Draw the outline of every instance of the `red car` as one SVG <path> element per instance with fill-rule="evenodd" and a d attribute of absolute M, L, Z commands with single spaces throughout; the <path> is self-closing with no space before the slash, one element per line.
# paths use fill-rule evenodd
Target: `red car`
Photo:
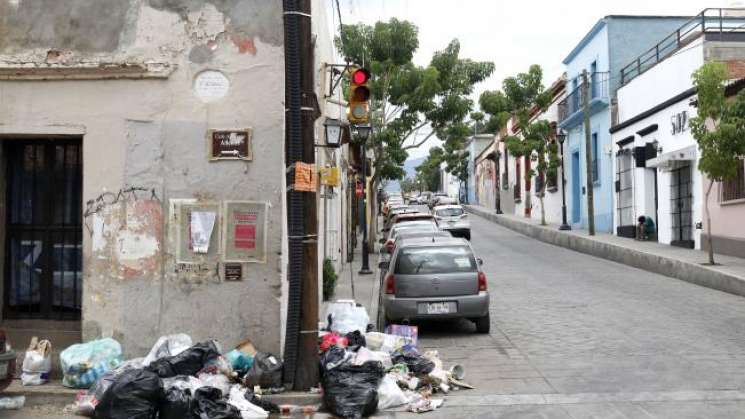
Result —
<path fill-rule="evenodd" d="M 6 335 L 4 330 L 0 329 L 0 391 L 2 391 L 10 385 L 15 374 L 16 362 L 16 353 L 10 349 L 10 345 L 6 340 Z"/>

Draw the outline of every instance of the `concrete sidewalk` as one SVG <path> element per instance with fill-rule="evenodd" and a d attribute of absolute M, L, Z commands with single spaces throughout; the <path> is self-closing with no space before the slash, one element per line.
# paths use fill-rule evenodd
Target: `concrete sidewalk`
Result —
<path fill-rule="evenodd" d="M 497 215 L 493 209 L 472 205 L 464 205 L 467 211 L 527 236 L 555 245 L 656 273 L 717 290 L 745 297 L 745 259 L 720 255 L 715 255 L 715 260 L 722 265 L 708 266 L 703 264 L 709 259 L 704 251 L 679 248 L 654 242 L 639 241 L 598 232 L 595 236 L 589 236 L 586 230 L 559 231 L 557 223 L 541 226 L 539 221 L 511 215 Z"/>

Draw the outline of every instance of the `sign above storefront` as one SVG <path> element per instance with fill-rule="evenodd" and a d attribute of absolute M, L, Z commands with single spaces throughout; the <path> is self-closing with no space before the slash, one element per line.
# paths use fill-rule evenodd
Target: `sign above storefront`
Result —
<path fill-rule="evenodd" d="M 209 130 L 207 137 L 209 144 L 209 157 L 211 161 L 220 160 L 252 160 L 251 143 L 251 136 L 252 132 L 250 128 L 245 129 L 229 130 Z"/>

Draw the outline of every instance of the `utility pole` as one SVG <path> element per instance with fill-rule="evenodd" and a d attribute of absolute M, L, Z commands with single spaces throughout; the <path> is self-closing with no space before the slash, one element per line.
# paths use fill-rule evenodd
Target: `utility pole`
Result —
<path fill-rule="evenodd" d="M 582 100 L 584 119 L 585 141 L 586 180 L 586 186 L 588 213 L 588 225 L 589 235 L 595 236 L 594 202 L 593 185 L 594 182 L 592 170 L 592 150 L 590 125 L 589 96 L 589 84 L 587 70 L 583 70 L 582 77 Z"/>

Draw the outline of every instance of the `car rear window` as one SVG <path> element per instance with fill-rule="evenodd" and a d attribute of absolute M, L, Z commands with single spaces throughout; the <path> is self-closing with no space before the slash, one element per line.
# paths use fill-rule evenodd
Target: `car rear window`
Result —
<path fill-rule="evenodd" d="M 439 231 L 438 227 L 434 223 L 430 222 L 423 222 L 414 221 L 395 225 L 391 232 L 391 238 L 395 238 L 401 231 L 412 231 L 431 232 L 435 232 Z"/>
<path fill-rule="evenodd" d="M 413 247 L 401 249 L 398 255 L 395 269 L 395 273 L 405 275 L 445 273 L 473 272 L 477 271 L 477 265 L 473 254 L 469 248 L 465 246 L 449 246 L 445 247 Z"/>
<path fill-rule="evenodd" d="M 438 216 L 443 217 L 450 217 L 463 215 L 464 211 L 462 208 L 452 207 L 454 208 L 450 208 L 438 209 L 436 212 Z"/>

